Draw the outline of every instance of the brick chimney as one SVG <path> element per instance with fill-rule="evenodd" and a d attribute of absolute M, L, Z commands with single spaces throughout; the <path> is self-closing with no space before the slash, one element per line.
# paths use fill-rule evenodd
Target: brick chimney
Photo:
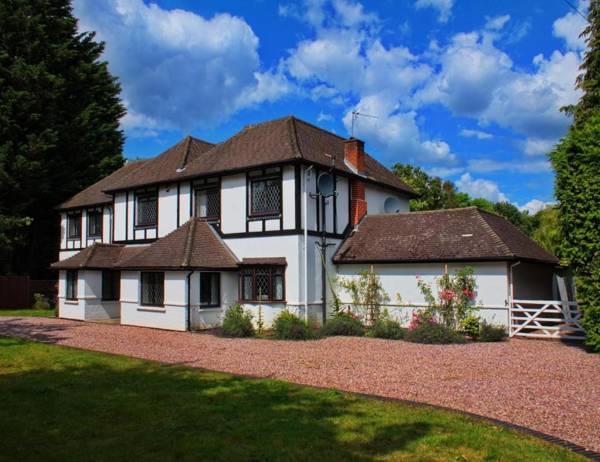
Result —
<path fill-rule="evenodd" d="M 365 197 L 365 182 L 353 177 L 350 181 L 350 196 L 351 200 L 350 221 L 353 226 L 356 226 L 367 212 L 367 203 Z M 364 174 L 365 170 L 365 165 L 364 142 L 358 139 L 350 138 L 344 142 L 344 156 L 345 162 L 359 174 Z"/>

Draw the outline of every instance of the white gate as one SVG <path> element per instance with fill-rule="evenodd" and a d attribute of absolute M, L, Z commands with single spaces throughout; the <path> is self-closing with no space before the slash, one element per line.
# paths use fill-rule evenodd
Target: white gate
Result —
<path fill-rule="evenodd" d="M 580 323 L 581 314 L 577 307 L 577 303 L 572 301 L 517 300 L 512 300 L 510 307 L 510 336 L 542 338 L 554 338 L 580 340 L 585 339 L 585 332 Z"/>

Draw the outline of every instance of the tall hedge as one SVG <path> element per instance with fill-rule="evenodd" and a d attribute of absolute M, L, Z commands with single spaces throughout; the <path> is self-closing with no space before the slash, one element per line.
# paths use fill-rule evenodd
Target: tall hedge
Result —
<path fill-rule="evenodd" d="M 559 247 L 559 254 L 562 260 L 574 268 L 578 301 L 583 312 L 584 327 L 587 331 L 587 344 L 600 353 L 600 115 L 594 115 L 582 124 L 572 126 L 567 135 L 557 146 L 550 156 L 556 175 L 556 195 L 559 202 L 559 221 L 563 238 Z"/>

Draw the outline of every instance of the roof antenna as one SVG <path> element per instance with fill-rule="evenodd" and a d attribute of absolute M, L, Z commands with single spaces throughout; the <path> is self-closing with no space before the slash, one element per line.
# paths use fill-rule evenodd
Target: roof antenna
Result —
<path fill-rule="evenodd" d="M 378 117 L 373 115 L 365 114 L 362 113 L 358 111 L 352 111 L 351 135 L 351 138 L 354 138 L 354 131 L 355 123 L 359 117 L 366 117 L 376 119 L 378 119 Z"/>

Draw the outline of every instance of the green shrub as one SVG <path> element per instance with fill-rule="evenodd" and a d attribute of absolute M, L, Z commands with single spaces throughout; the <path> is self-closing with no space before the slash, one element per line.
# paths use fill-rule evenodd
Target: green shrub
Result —
<path fill-rule="evenodd" d="M 406 340 L 417 343 L 432 344 L 456 344 L 465 343 L 466 341 L 463 335 L 441 324 L 433 322 L 422 322 L 407 331 Z"/>
<path fill-rule="evenodd" d="M 363 336 L 365 333 L 365 329 L 362 323 L 352 313 L 340 312 L 335 314 L 332 318 L 328 320 L 321 330 L 321 333 L 326 336 Z"/>
<path fill-rule="evenodd" d="M 474 315 L 468 315 L 461 323 L 461 330 L 466 334 L 470 336 L 474 339 L 478 338 L 480 327 L 480 318 Z"/>
<path fill-rule="evenodd" d="M 33 295 L 34 301 L 33 306 L 32 308 L 36 310 L 49 310 L 51 307 L 50 303 L 48 299 L 45 295 L 38 293 L 34 293 Z"/>
<path fill-rule="evenodd" d="M 306 321 L 300 318 L 286 309 L 279 314 L 275 319 L 273 323 L 273 331 L 277 339 L 288 340 L 305 340 L 313 338 L 315 337 L 313 330 Z"/>
<path fill-rule="evenodd" d="M 222 332 L 224 336 L 231 337 L 250 337 L 254 336 L 255 332 L 252 322 L 252 314 L 246 310 L 241 305 L 237 304 L 230 307 L 225 313 L 222 324 Z"/>
<path fill-rule="evenodd" d="M 507 336 L 506 330 L 504 326 L 488 324 L 484 320 L 479 327 L 479 331 L 478 340 L 482 342 L 496 342 L 504 340 Z"/>
<path fill-rule="evenodd" d="M 399 340 L 405 338 L 407 329 L 402 327 L 400 323 L 392 319 L 386 318 L 382 318 L 375 322 L 366 335 L 376 338 Z"/>

